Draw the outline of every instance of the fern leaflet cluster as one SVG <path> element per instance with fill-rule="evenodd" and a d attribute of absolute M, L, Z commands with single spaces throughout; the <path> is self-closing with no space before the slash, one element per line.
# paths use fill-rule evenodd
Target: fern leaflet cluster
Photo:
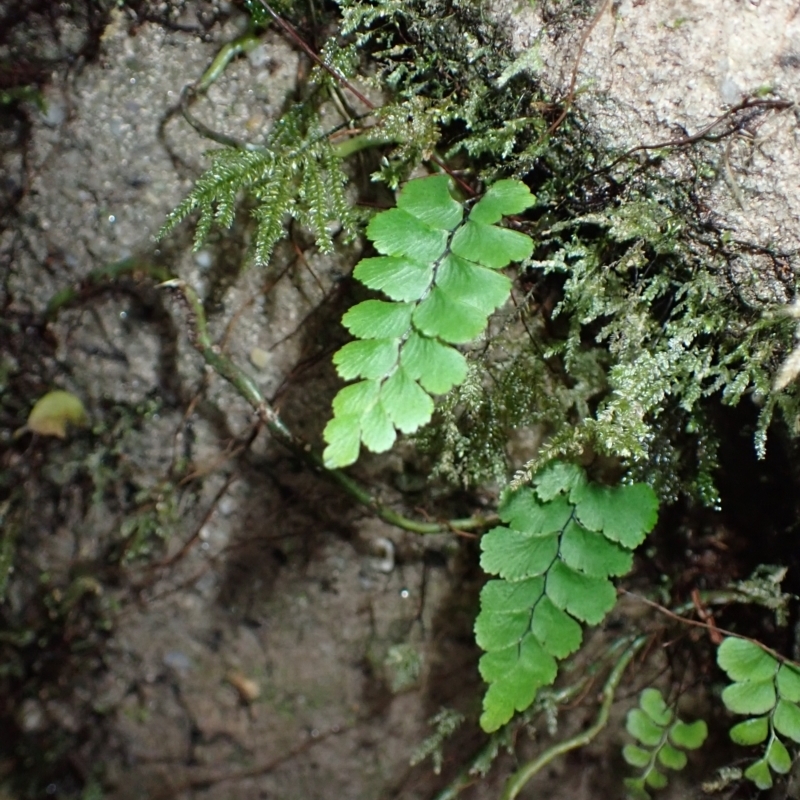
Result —
<path fill-rule="evenodd" d="M 215 223 L 224 228 L 232 226 L 238 206 L 243 198 L 252 204 L 251 214 L 256 223 L 254 256 L 257 263 L 267 263 L 277 241 L 283 237 L 287 218 L 292 217 L 312 232 L 320 249 L 328 254 L 334 250 L 330 223 L 337 219 L 348 236 L 354 237 L 356 228 L 355 214 L 345 195 L 346 177 L 341 169 L 340 160 L 320 127 L 316 112 L 301 103 L 286 113 L 276 122 L 263 147 L 227 148 L 210 152 L 212 165 L 196 182 L 191 192 L 170 215 L 159 233 L 159 238 L 164 237 L 196 209 L 200 214 L 194 237 L 195 250 L 201 247 Z"/>
<path fill-rule="evenodd" d="M 637 484 L 609 488 L 590 482 L 580 467 L 558 461 L 534 477 L 533 484 L 505 497 L 498 514 L 507 525 L 495 528 L 481 538 L 482 568 L 500 579 L 488 581 L 481 594 L 481 609 L 475 625 L 477 644 L 486 651 L 480 661 L 480 673 L 489 686 L 480 723 L 486 732 L 494 731 L 532 704 L 538 689 L 554 682 L 558 669 L 557 662 L 579 649 L 582 639 L 581 622 L 596 626 L 615 605 L 617 594 L 609 578 L 626 574 L 632 566 L 632 553 L 656 523 L 658 500 L 649 485 Z"/>
<path fill-rule="evenodd" d="M 660 691 L 651 687 L 641 692 L 639 707 L 633 709 L 627 714 L 626 729 L 640 743 L 636 745 L 626 745 L 623 749 L 623 756 L 627 763 L 642 770 L 639 777 L 625 779 L 625 785 L 629 795 L 636 800 L 650 800 L 648 789 L 660 789 L 667 785 L 668 779 L 658 766 L 679 772 L 687 765 L 687 757 L 684 750 L 695 750 L 702 746 L 708 734 L 707 726 L 704 720 L 686 723 L 678 719 L 666 703 Z"/>
<path fill-rule="evenodd" d="M 771 770 L 780 774 L 788 773 L 792 765 L 792 759 L 780 735 L 800 744 L 800 671 L 795 667 L 780 661 L 753 642 L 728 636 L 720 645 L 717 655 L 718 664 L 734 682 L 723 691 L 722 699 L 729 711 L 750 717 L 730 728 L 730 737 L 735 743 L 746 746 L 761 745 L 764 753 L 743 774 L 763 790 L 773 785 Z"/>
<path fill-rule="evenodd" d="M 324 430 L 326 467 L 342 467 L 356 462 L 362 444 L 374 452 L 384 452 L 394 444 L 397 431 L 412 433 L 430 420 L 434 406 L 431 394 L 444 394 L 467 378 L 467 361 L 454 346 L 472 340 L 486 328 L 488 316 L 509 298 L 510 280 L 496 270 L 529 256 L 534 246 L 529 236 L 496 226 L 504 214 L 520 213 L 535 202 L 526 185 L 514 180 L 498 181 L 469 211 L 451 195 L 449 177 L 441 175 L 409 181 L 399 196 L 396 207 L 374 216 L 366 232 L 381 256 L 363 259 L 356 267 L 353 275 L 367 287 L 382 291 L 390 300 L 371 299 L 353 306 L 341 320 L 356 340 L 345 345 L 333 356 L 339 375 L 346 380 L 361 379 L 342 389 L 333 400 L 333 417 Z"/>

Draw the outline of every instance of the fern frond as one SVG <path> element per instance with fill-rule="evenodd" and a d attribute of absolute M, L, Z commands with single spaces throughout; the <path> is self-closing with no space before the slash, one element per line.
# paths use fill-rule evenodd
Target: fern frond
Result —
<path fill-rule="evenodd" d="M 251 215 L 255 221 L 254 256 L 257 263 L 267 263 L 275 245 L 284 235 L 286 219 L 292 216 L 314 233 L 317 244 L 323 252 L 332 252 L 333 246 L 330 224 L 337 219 L 348 237 L 354 236 L 356 227 L 354 213 L 345 196 L 346 177 L 342 171 L 340 161 L 316 121 L 316 115 L 304 106 L 298 106 L 285 114 L 274 126 L 263 149 L 247 149 L 227 148 L 210 153 L 211 167 L 198 179 L 189 195 L 168 217 L 157 237 L 162 238 L 193 212 L 200 211 L 193 242 L 195 249 L 200 248 L 215 224 L 223 228 L 231 228 L 239 204 L 249 200 L 252 206 Z"/>
<path fill-rule="evenodd" d="M 635 745 L 626 745 L 623 749 L 623 757 L 628 764 L 641 770 L 639 777 L 625 779 L 625 785 L 629 796 L 634 800 L 651 800 L 649 790 L 665 788 L 669 780 L 661 768 L 678 771 L 685 767 L 688 760 L 684 750 L 694 750 L 700 748 L 707 737 L 708 731 L 705 721 L 699 720 L 689 724 L 681 721 L 667 705 L 660 691 L 654 688 L 646 688 L 640 695 L 639 707 L 631 710 L 627 715 L 626 729 L 639 743 Z"/>
<path fill-rule="evenodd" d="M 374 217 L 366 230 L 381 256 L 360 261 L 353 275 L 368 287 L 382 291 L 392 301 L 368 300 L 350 309 L 341 321 L 357 339 L 345 345 L 333 356 L 339 375 L 346 380 L 362 379 L 342 389 L 333 400 L 334 415 L 322 434 L 328 445 L 323 453 L 327 467 L 343 467 L 356 462 L 362 444 L 375 453 L 391 448 L 397 432 L 412 433 L 430 420 L 434 406 L 431 394 L 443 394 L 464 381 L 467 374 L 466 358 L 452 346 L 468 342 L 485 329 L 489 315 L 508 299 L 511 281 L 496 271 L 531 254 L 533 243 L 526 235 L 496 226 L 504 214 L 520 213 L 535 201 L 525 184 L 510 180 L 497 182 L 465 215 L 464 206 L 451 195 L 449 177 L 440 175 L 409 182 L 398 197 L 397 206 Z"/>
<path fill-rule="evenodd" d="M 555 681 L 559 661 L 577 650 L 582 640 L 581 622 L 597 626 L 616 603 L 616 592 L 609 578 L 627 573 L 632 565 L 632 552 L 656 524 L 658 501 L 650 486 L 638 484 L 609 488 L 590 483 L 581 468 L 558 461 L 534 478 L 534 485 L 506 495 L 498 513 L 506 525 L 498 527 L 481 537 L 481 568 L 500 579 L 489 581 L 481 592 L 481 608 L 475 626 L 477 644 L 486 651 L 479 663 L 482 678 L 489 684 L 480 725 L 490 733 L 530 706 L 539 689 Z"/>

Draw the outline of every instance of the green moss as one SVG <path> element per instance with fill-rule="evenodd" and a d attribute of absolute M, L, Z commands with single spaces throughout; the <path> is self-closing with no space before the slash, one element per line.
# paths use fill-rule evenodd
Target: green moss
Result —
<path fill-rule="evenodd" d="M 361 145 L 383 147 L 382 166 L 374 177 L 394 188 L 434 152 L 474 184 L 504 176 L 523 177 L 539 199 L 535 208 L 515 224 L 535 238 L 537 251 L 516 277 L 515 310 L 471 356 L 473 377 L 442 401 L 436 423 L 418 438 L 419 445 L 433 456 L 438 474 L 461 485 L 507 480 L 516 464 L 507 451 L 513 430 L 533 430 L 544 442 L 516 478 L 522 481 L 546 461 L 559 457 L 609 459 L 671 500 L 683 493 L 715 505 L 716 435 L 711 422 L 715 405 L 753 402 L 757 426 L 755 446 L 763 456 L 767 432 L 776 409 L 795 433 L 800 415 L 796 389 L 772 392 L 772 375 L 791 344 L 793 323 L 743 293 L 732 277 L 731 263 L 744 256 L 730 236 L 700 218 L 694 198 L 707 181 L 716 180 L 717 144 L 700 143 L 679 153 L 653 152 L 649 161 L 617 160 L 594 143 L 590 124 L 572 109 L 552 135 L 548 129 L 562 109 L 537 83 L 536 46 L 518 58 L 481 4 L 464 0 L 339 0 L 339 36 L 326 43 L 323 57 L 348 77 L 371 82 L 389 95 Z M 293 142 L 310 164 L 311 182 L 270 178 L 270 197 L 253 192 L 252 164 L 274 156 L 240 152 L 217 157 L 213 169 L 171 219 L 170 225 L 194 207 L 201 208 L 200 239 L 214 220 L 230 223 L 240 187 L 252 194 L 257 225 L 269 224 L 259 255 L 266 259 L 287 214 L 306 207 L 303 219 L 327 248 L 325 220 L 334 213 L 350 226 L 354 221 L 330 187 L 342 178 L 328 149 L 313 150 L 324 138 L 318 110 L 338 88 L 317 68 L 302 106 L 290 110 L 276 129 L 296 118 L 304 120 Z M 563 27 L 587 9 L 581 4 L 568 4 L 550 24 Z M 663 166 L 671 158 L 682 158 L 684 179 L 678 183 Z"/>

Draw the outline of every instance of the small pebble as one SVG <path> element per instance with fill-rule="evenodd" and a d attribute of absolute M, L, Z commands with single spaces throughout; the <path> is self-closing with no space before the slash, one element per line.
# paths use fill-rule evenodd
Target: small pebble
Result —
<path fill-rule="evenodd" d="M 195 254 L 194 259 L 197 267 L 203 270 L 210 269 L 213 263 L 213 258 L 211 252 L 207 250 L 200 250 Z"/>
<path fill-rule="evenodd" d="M 58 127 L 66 120 L 66 109 L 64 104 L 58 101 L 48 100 L 46 104 L 46 109 L 41 116 L 42 121 L 46 126 L 54 128 Z"/>
<path fill-rule="evenodd" d="M 270 56 L 269 47 L 265 44 L 260 44 L 247 53 L 247 57 L 251 65 L 255 68 L 261 68 L 270 62 Z"/>
<path fill-rule="evenodd" d="M 743 96 L 740 87 L 730 77 L 726 77 L 720 84 L 720 95 L 723 103 L 733 106 L 741 102 Z"/>
<path fill-rule="evenodd" d="M 27 733 L 33 733 L 43 731 L 47 726 L 47 721 L 42 704 L 37 700 L 33 698 L 26 698 L 17 713 L 17 721 L 21 729 Z"/>
<path fill-rule="evenodd" d="M 271 356 L 269 352 L 255 346 L 250 352 L 249 357 L 253 366 L 260 370 L 266 369 L 270 362 Z"/>
<path fill-rule="evenodd" d="M 389 574 L 394 570 L 395 564 L 395 546 L 393 542 L 386 537 L 377 537 L 371 543 L 372 549 L 376 556 L 369 560 L 373 570 Z"/>
<path fill-rule="evenodd" d="M 243 702 L 250 703 L 256 700 L 260 695 L 260 686 L 255 680 L 248 678 L 240 672 L 236 671 L 229 671 L 226 676 L 226 681 L 235 688 Z"/>
<path fill-rule="evenodd" d="M 183 652 L 176 650 L 170 650 L 165 653 L 162 660 L 163 660 L 164 665 L 179 672 L 188 672 L 191 668 L 191 660 Z"/>

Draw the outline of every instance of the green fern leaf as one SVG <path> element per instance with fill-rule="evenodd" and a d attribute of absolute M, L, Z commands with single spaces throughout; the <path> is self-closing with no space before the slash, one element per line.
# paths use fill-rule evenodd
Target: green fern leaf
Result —
<path fill-rule="evenodd" d="M 743 774 L 761 789 L 771 788 L 773 782 L 771 771 L 784 775 L 791 767 L 792 759 L 780 736 L 800 744 L 800 673 L 793 665 L 783 663 L 754 642 L 728 636 L 718 648 L 717 662 L 734 682 L 723 690 L 722 699 L 728 709 L 737 714 L 748 715 L 748 719 L 731 727 L 729 734 L 733 742 L 745 746 L 762 745 L 762 754 Z"/>
<path fill-rule="evenodd" d="M 800 702 L 800 672 L 796 668 L 792 667 L 787 664 L 782 664 L 777 675 L 777 686 L 781 697 L 795 703 Z"/>
<path fill-rule="evenodd" d="M 723 642 L 718 651 L 717 660 L 719 665 L 733 681 L 760 681 L 773 678 L 778 668 L 778 663 L 772 656 L 752 642 L 742 639 L 731 637 Z"/>
<path fill-rule="evenodd" d="M 663 788 L 668 784 L 667 776 L 659 770 L 658 766 L 675 771 L 681 771 L 689 761 L 684 750 L 693 750 L 701 747 L 707 737 L 708 730 L 705 722 L 701 719 L 689 724 L 676 718 L 674 713 L 667 705 L 660 691 L 650 686 L 640 694 L 639 707 L 630 710 L 626 719 L 626 731 L 638 741 L 638 745 L 626 745 L 622 750 L 623 757 L 627 763 L 641 771 L 639 777 L 626 779 L 625 784 L 630 797 L 645 800 L 650 797 L 649 790 Z"/>
<path fill-rule="evenodd" d="M 394 339 L 367 339 L 348 343 L 334 355 L 334 362 L 337 366 L 339 374 L 348 381 L 358 377 L 370 379 L 379 379 L 396 364 L 398 352 L 398 342 Z"/>
<path fill-rule="evenodd" d="M 541 501 L 548 502 L 563 492 L 568 495 L 587 481 L 584 471 L 576 465 L 571 463 L 556 461 L 544 468 L 534 477 L 533 482 L 537 495 Z"/>
<path fill-rule="evenodd" d="M 649 486 L 621 486 L 619 490 L 585 491 L 588 486 L 596 490 L 579 467 L 554 463 L 533 479 L 534 486 L 505 495 L 498 513 L 504 523 L 481 537 L 482 569 L 501 578 L 487 583 L 481 594 L 481 610 L 475 625 L 476 641 L 486 652 L 480 662 L 481 675 L 488 684 L 481 724 L 489 733 L 507 722 L 515 712 L 527 709 L 539 689 L 555 679 L 558 662 L 579 648 L 582 638 L 581 622 L 594 625 L 600 622 L 616 602 L 616 591 L 609 578 L 626 573 L 631 568 L 633 543 L 639 544 L 656 522 L 656 498 Z M 582 506 L 593 527 L 585 526 L 579 512 Z M 659 720 L 655 705 L 650 707 Z"/>
<path fill-rule="evenodd" d="M 774 713 L 773 722 L 776 730 L 796 742 L 800 743 L 800 708 L 791 702 L 781 699 L 778 703 Z"/>
<path fill-rule="evenodd" d="M 520 213 L 530 207 L 530 197 L 526 186 L 514 180 L 501 180 L 492 185 L 492 191 L 478 201 L 472 210 L 470 217 L 474 222 L 492 225 L 500 221 L 505 216 Z"/>
<path fill-rule="evenodd" d="M 768 716 L 763 716 L 749 719 L 741 723 L 736 724 L 730 729 L 729 734 L 732 741 L 743 746 L 749 746 L 762 743 L 766 740 L 769 734 L 769 720 Z"/>
<path fill-rule="evenodd" d="M 398 338 L 407 332 L 410 322 L 413 305 L 405 303 L 392 303 L 376 300 L 367 300 L 351 308 L 342 318 L 343 325 L 357 338 L 368 339 Z"/>
<path fill-rule="evenodd" d="M 456 350 L 441 343 L 437 340 L 412 332 L 402 350 L 401 363 L 409 375 L 420 383 L 425 390 L 433 394 L 444 394 L 454 386 L 463 382 L 467 375 L 468 367 L 465 357 Z"/>
<path fill-rule="evenodd" d="M 753 763 L 744 773 L 745 777 L 754 782 L 759 789 L 764 790 L 771 788 L 773 784 L 773 781 L 767 760 L 764 758 Z"/>
<path fill-rule="evenodd" d="M 654 526 L 657 516 L 657 499 L 651 488 L 644 484 L 614 487 L 601 486 L 585 483 L 574 488 L 569 496 L 576 505 L 576 514 L 581 523 L 590 530 L 602 531 L 606 537 L 628 548 L 635 548 L 642 542 L 646 533 Z"/>
<path fill-rule="evenodd" d="M 353 275 L 368 287 L 384 292 L 389 300 L 368 299 L 349 310 L 341 320 L 356 340 L 345 345 L 333 356 L 338 373 L 344 380 L 368 379 L 370 386 L 356 391 L 346 386 L 333 401 L 334 417 L 322 433 L 328 446 L 323 455 L 327 467 L 345 467 L 357 460 L 359 449 L 352 445 L 357 434 L 362 445 L 375 452 L 385 451 L 394 441 L 397 432 L 413 433 L 430 420 L 434 406 L 431 395 L 445 393 L 465 380 L 468 372 L 466 358 L 451 345 L 466 343 L 485 331 L 489 315 L 506 302 L 512 285 L 507 277 L 493 270 L 530 255 L 533 245 L 528 236 L 491 225 L 486 220 L 497 222 L 504 213 L 517 213 L 533 204 L 534 199 L 525 185 L 516 181 L 500 181 L 469 211 L 452 195 L 449 177 L 441 175 L 408 182 L 399 195 L 396 207 L 374 216 L 366 230 L 380 256 L 361 260 Z M 345 425 L 336 421 L 341 414 L 348 419 Z M 473 241 L 476 230 L 484 239 Z M 360 418 L 359 431 L 355 432 L 356 418 Z"/>
<path fill-rule="evenodd" d="M 431 284 L 433 276 L 433 266 L 429 264 L 402 257 L 385 256 L 363 259 L 356 267 L 353 274 L 355 278 L 371 289 L 382 291 L 392 299 L 400 301 L 413 301 L 422 296 Z"/>
<path fill-rule="evenodd" d="M 452 251 L 455 255 L 474 260 L 493 269 L 503 268 L 513 261 L 521 261 L 531 255 L 530 238 L 521 233 L 470 220 L 454 234 L 451 246 Z"/>

